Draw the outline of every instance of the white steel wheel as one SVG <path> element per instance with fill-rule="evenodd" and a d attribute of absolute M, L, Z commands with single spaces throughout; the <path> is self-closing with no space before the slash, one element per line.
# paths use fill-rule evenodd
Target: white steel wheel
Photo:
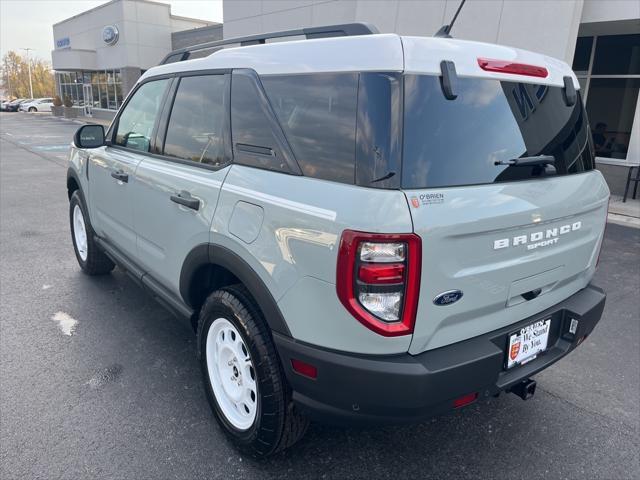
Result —
<path fill-rule="evenodd" d="M 73 231 L 76 248 L 79 255 L 83 262 L 86 262 L 88 255 L 88 250 L 87 233 L 84 219 L 82 211 L 79 205 L 75 205 L 73 212 Z"/>
<path fill-rule="evenodd" d="M 217 318 L 212 323 L 207 334 L 206 343 L 206 359 L 208 374 L 211 386 L 221 412 L 232 426 L 241 431 L 246 431 L 254 424 L 257 414 L 257 407 L 258 393 L 256 381 L 256 372 L 248 350 L 240 334 L 233 324 L 224 318 Z"/>

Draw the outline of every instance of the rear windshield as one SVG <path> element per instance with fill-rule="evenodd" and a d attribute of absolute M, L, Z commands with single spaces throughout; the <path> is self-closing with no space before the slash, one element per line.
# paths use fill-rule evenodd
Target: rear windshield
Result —
<path fill-rule="evenodd" d="M 594 163 L 585 111 L 580 96 L 574 106 L 565 105 L 563 88 L 485 79 L 459 78 L 456 85 L 457 99 L 448 101 L 442 93 L 439 77 L 423 75 L 405 75 L 404 139 L 402 177 L 402 188 L 422 188 L 494 183 L 577 173 L 593 169 Z M 518 166 L 496 165 L 495 162 L 540 155 L 555 156 L 555 166 Z"/>

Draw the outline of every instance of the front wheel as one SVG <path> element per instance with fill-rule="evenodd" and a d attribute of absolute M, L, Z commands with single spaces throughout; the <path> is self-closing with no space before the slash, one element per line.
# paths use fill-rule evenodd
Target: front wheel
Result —
<path fill-rule="evenodd" d="M 115 265 L 100 249 L 95 240 L 93 230 L 89 221 L 81 194 L 76 190 L 72 195 L 70 201 L 70 225 L 74 249 L 77 260 L 83 272 L 89 275 L 101 275 L 111 272 Z"/>
<path fill-rule="evenodd" d="M 31 107 L 27 110 L 32 113 L 37 112 L 37 109 L 35 107 Z"/>
<path fill-rule="evenodd" d="M 308 425 L 308 420 L 297 412 L 291 400 L 291 392 L 280 366 L 279 359 L 265 321 L 257 305 L 243 286 L 231 286 L 213 292 L 207 299 L 201 310 L 198 328 L 198 350 L 206 393 L 212 409 L 219 423 L 236 446 L 257 456 L 266 456 L 291 446 L 303 436 Z"/>

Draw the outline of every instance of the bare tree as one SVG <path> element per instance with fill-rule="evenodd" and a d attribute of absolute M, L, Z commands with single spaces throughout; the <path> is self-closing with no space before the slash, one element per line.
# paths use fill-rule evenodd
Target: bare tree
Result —
<path fill-rule="evenodd" d="M 9 51 L 3 58 L 1 66 L 0 65 L 2 87 L 6 90 L 8 98 L 18 98 L 29 97 L 30 92 L 29 85 L 28 63 L 26 58 L 13 51 Z M 55 92 L 55 83 L 53 73 L 48 63 L 38 59 L 31 59 L 31 65 L 33 89 L 33 94 L 35 98 L 53 96 Z"/>

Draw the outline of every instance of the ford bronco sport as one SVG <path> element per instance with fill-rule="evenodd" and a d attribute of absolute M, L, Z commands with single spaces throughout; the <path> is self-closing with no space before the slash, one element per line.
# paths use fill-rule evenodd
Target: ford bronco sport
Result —
<path fill-rule="evenodd" d="M 67 179 L 73 246 L 82 271 L 90 275 L 107 274 L 116 264 L 194 329 L 207 397 L 218 421 L 234 443 L 263 456 L 290 446 L 303 435 L 309 419 L 364 422 L 416 421 L 506 390 L 527 399 L 536 390 L 532 376 L 571 352 L 591 333 L 602 314 L 606 294 L 590 283 L 596 268 L 606 220 L 609 191 L 600 173 L 594 169 L 594 154 L 577 79 L 564 62 L 519 49 L 468 41 L 379 34 L 365 24 L 348 24 L 227 40 L 174 52 L 140 78 L 106 133 L 99 125 L 83 125 L 74 136 Z M 307 38 L 283 43 L 268 39 L 293 35 Z"/>

